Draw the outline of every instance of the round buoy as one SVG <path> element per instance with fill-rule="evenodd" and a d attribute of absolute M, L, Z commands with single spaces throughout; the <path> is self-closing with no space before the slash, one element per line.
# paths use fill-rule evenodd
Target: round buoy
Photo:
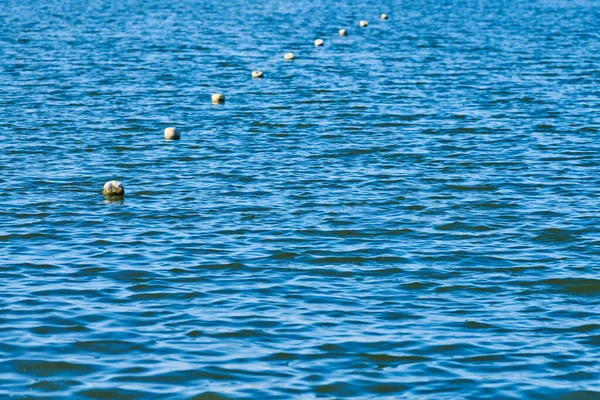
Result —
<path fill-rule="evenodd" d="M 125 193 L 123 184 L 121 182 L 117 181 L 109 181 L 104 184 L 103 191 L 103 195 L 106 197 L 123 197 Z"/>
<path fill-rule="evenodd" d="M 386 20 L 388 19 L 388 15 L 384 13 L 382 15 L 381 13 L 381 18 L 382 20 Z"/>
<path fill-rule="evenodd" d="M 165 140 L 179 140 L 180 138 L 180 132 L 177 128 L 173 127 L 169 127 L 164 130 L 164 136 Z"/>
<path fill-rule="evenodd" d="M 263 78 L 263 72 L 258 70 L 257 71 L 253 71 L 252 74 L 252 78 Z"/>
<path fill-rule="evenodd" d="M 347 30 L 345 29 L 340 29 L 339 31 L 339 35 L 342 36 L 346 36 L 347 34 Z"/>
<path fill-rule="evenodd" d="M 225 97 L 223 94 L 219 93 L 212 95 L 212 103 L 217 104 L 221 104 L 225 102 Z"/>
<path fill-rule="evenodd" d="M 293 53 L 288 53 L 284 55 L 284 59 L 287 61 L 290 61 L 294 59 L 295 57 Z"/>
<path fill-rule="evenodd" d="M 364 27 L 368 26 L 368 22 L 364 20 L 361 20 L 359 24 L 361 26 L 359 27 Z"/>
<path fill-rule="evenodd" d="M 318 47 L 323 46 L 324 42 L 322 39 L 316 39 L 314 43 L 314 45 Z"/>

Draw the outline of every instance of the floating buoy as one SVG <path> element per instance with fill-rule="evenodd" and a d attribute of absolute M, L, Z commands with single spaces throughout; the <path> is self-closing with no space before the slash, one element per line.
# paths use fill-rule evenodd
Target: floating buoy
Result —
<path fill-rule="evenodd" d="M 263 78 L 263 72 L 258 70 L 257 71 L 253 71 L 252 74 L 252 78 Z"/>
<path fill-rule="evenodd" d="M 109 181 L 104 184 L 103 191 L 103 195 L 106 197 L 123 197 L 125 193 L 123 184 L 119 181 Z"/>
<path fill-rule="evenodd" d="M 288 61 L 290 61 L 294 59 L 295 57 L 293 53 L 287 53 L 284 55 L 284 59 Z"/>
<path fill-rule="evenodd" d="M 384 13 L 382 15 L 381 13 L 381 18 L 382 20 L 386 20 L 388 19 L 388 15 Z"/>
<path fill-rule="evenodd" d="M 314 45 L 318 47 L 323 46 L 324 42 L 322 39 L 317 39 L 314 41 Z"/>
<path fill-rule="evenodd" d="M 368 26 L 368 22 L 364 20 L 361 20 L 359 24 L 361 26 L 359 27 L 364 27 Z"/>
<path fill-rule="evenodd" d="M 164 130 L 164 136 L 165 140 L 179 140 L 180 138 L 180 132 L 177 128 L 173 127 L 169 127 Z"/>
<path fill-rule="evenodd" d="M 347 30 L 345 29 L 340 29 L 339 31 L 339 35 L 342 36 L 346 36 L 347 34 Z"/>
<path fill-rule="evenodd" d="M 225 102 L 225 97 L 223 94 L 219 93 L 212 95 L 212 103 L 217 104 L 221 104 Z"/>

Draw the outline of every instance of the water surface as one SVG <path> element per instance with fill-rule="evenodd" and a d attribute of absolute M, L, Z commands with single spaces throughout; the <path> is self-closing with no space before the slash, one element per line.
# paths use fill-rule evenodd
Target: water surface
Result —
<path fill-rule="evenodd" d="M 0 4 L 0 282 L 0 396 L 13 398 L 134 399 L 311 398 L 600 399 L 600 233 L 599 226 L 600 148 L 600 3 L 593 1 L 508 0 L 504 1 L 243 1 L 37 1 Z M 123 181 L 127 192 L 123 201 L 106 202 L 101 195 L 103 183 L 114 178 Z M 183 140 L 166 143 L 161 134 L 166 126 L 179 126 Z M 220 91 L 228 97 L 225 105 L 211 105 L 210 95 Z M 253 69 L 264 70 L 264 80 L 250 79 Z M 283 53 L 294 52 L 297 60 L 285 63 Z M 326 40 L 323 48 L 313 46 L 316 37 Z M 357 26 L 361 18 L 371 22 L 364 30 Z"/>

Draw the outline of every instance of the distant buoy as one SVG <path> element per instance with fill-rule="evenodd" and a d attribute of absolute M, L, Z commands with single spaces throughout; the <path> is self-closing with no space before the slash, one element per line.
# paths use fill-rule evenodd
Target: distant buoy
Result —
<path fill-rule="evenodd" d="M 169 127 L 164 130 L 164 136 L 165 140 L 179 140 L 180 138 L 180 132 L 177 128 L 173 127 Z"/>
<path fill-rule="evenodd" d="M 346 36 L 347 34 L 347 30 L 345 29 L 340 29 L 339 31 L 339 35 L 342 36 Z"/>
<path fill-rule="evenodd" d="M 359 24 L 361 26 L 359 27 L 364 27 L 368 26 L 368 22 L 364 20 L 361 20 Z"/>
<path fill-rule="evenodd" d="M 382 20 L 386 20 L 388 19 L 388 15 L 384 13 L 382 15 L 381 13 L 381 18 Z"/>
<path fill-rule="evenodd" d="M 284 55 L 284 59 L 288 61 L 294 60 L 295 57 L 293 53 L 288 53 Z"/>
<path fill-rule="evenodd" d="M 225 102 L 225 97 L 223 94 L 219 93 L 212 95 L 212 103 L 217 104 L 221 104 Z"/>
<path fill-rule="evenodd" d="M 117 181 L 109 181 L 104 184 L 103 191 L 103 195 L 107 197 L 123 197 L 125 193 L 123 184 L 121 182 Z"/>
<path fill-rule="evenodd" d="M 258 70 L 257 71 L 253 71 L 252 74 L 252 78 L 263 78 L 263 72 Z"/>
<path fill-rule="evenodd" d="M 314 45 L 318 47 L 323 46 L 324 42 L 322 39 L 317 39 L 314 41 Z"/>

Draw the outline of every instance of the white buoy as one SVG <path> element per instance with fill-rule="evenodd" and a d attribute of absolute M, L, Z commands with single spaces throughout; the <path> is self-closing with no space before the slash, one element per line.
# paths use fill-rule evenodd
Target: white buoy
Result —
<path fill-rule="evenodd" d="M 109 181 L 104 184 L 103 191 L 103 195 L 107 197 L 121 197 L 125 195 L 124 187 L 122 183 L 118 181 Z"/>
<path fill-rule="evenodd" d="M 225 102 L 225 97 L 224 95 L 220 93 L 217 93 L 212 95 L 212 103 L 217 104 L 221 104 Z"/>
<path fill-rule="evenodd" d="M 179 140 L 180 138 L 180 132 L 177 128 L 173 127 L 169 127 L 164 130 L 164 136 L 165 140 Z"/>
<path fill-rule="evenodd" d="M 258 70 L 257 71 L 253 71 L 252 74 L 252 78 L 263 78 L 263 72 Z"/>
<path fill-rule="evenodd" d="M 382 15 L 381 13 L 381 18 L 382 20 L 386 20 L 388 19 L 388 15 L 384 13 Z"/>
<path fill-rule="evenodd" d="M 340 29 L 339 31 L 339 35 L 342 36 L 346 36 L 347 34 L 347 30 L 345 29 Z"/>
<path fill-rule="evenodd" d="M 284 55 L 284 59 L 287 61 L 295 60 L 294 59 L 295 57 L 293 53 L 287 53 Z"/>
<path fill-rule="evenodd" d="M 314 41 L 314 45 L 318 47 L 323 46 L 324 42 L 322 39 L 317 39 Z"/>
<path fill-rule="evenodd" d="M 364 20 L 361 20 L 359 24 L 361 28 L 362 27 L 366 27 L 368 26 L 368 22 Z"/>

